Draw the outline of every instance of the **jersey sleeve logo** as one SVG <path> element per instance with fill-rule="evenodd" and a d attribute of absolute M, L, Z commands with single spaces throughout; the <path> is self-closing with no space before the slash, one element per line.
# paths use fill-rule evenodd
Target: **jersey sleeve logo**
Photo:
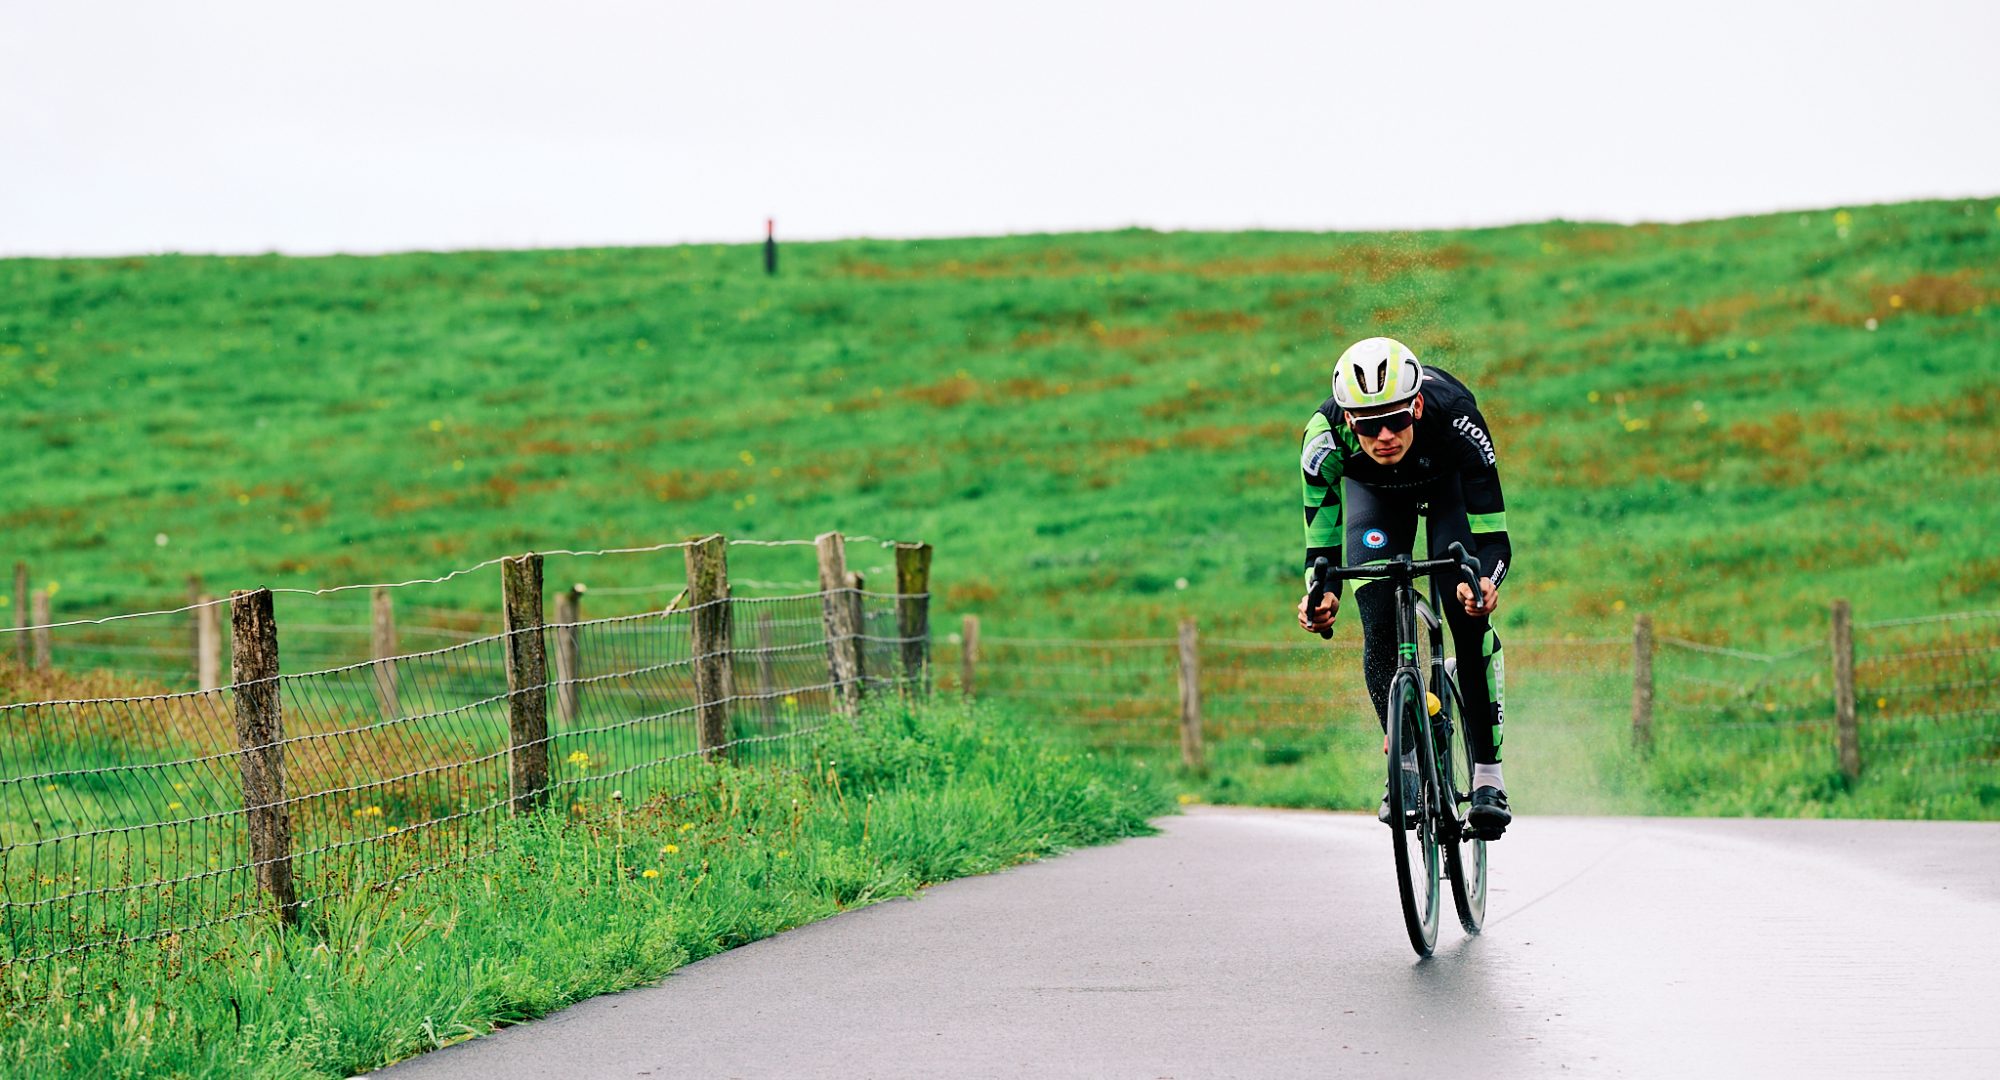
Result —
<path fill-rule="evenodd" d="M 1467 416 L 1462 415 L 1453 419 L 1451 426 L 1477 447 L 1480 453 L 1483 463 L 1490 466 L 1495 464 L 1496 456 L 1493 444 L 1489 436 Z"/>
<path fill-rule="evenodd" d="M 1315 436 L 1305 444 L 1301 460 L 1302 468 L 1307 475 L 1317 477 L 1321 476 L 1321 468 L 1325 460 L 1336 448 L 1335 436 L 1328 430 Z"/>
<path fill-rule="evenodd" d="M 1381 529 L 1369 529 L 1363 534 L 1362 541 L 1365 546 L 1372 549 L 1381 549 L 1387 545 L 1387 536 Z"/>

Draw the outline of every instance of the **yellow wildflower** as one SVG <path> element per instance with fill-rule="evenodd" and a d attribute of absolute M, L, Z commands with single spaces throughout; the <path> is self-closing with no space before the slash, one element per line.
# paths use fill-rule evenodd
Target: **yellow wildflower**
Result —
<path fill-rule="evenodd" d="M 579 750 L 571 752 L 566 759 L 567 763 L 584 768 L 588 768 L 590 761 L 590 757 L 586 752 Z"/>
<path fill-rule="evenodd" d="M 687 823 L 683 823 L 678 827 L 678 831 L 684 833 L 693 829 L 695 824 L 688 822 Z"/>
<path fill-rule="evenodd" d="M 658 853 L 670 855 L 679 853 L 680 849 L 677 844 L 669 843 L 661 848 Z"/>
<path fill-rule="evenodd" d="M 183 804 L 178 801 L 172 801 L 167 804 L 167 810 L 178 810 L 183 808 Z"/>
<path fill-rule="evenodd" d="M 648 879 L 655 879 L 661 876 L 660 871 L 656 869 L 648 868 L 642 872 L 641 877 Z"/>

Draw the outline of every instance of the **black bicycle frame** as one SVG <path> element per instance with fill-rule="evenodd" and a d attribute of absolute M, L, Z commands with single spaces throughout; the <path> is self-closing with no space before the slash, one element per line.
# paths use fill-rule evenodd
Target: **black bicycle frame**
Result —
<path fill-rule="evenodd" d="M 1443 676 L 1444 617 L 1441 612 L 1430 611 L 1414 583 L 1439 571 L 1456 570 L 1477 597 L 1481 595 L 1479 582 L 1482 570 L 1478 559 L 1466 551 L 1461 543 L 1452 542 L 1446 558 L 1414 561 L 1406 554 L 1384 562 L 1332 569 L 1324 556 L 1315 560 L 1307 603 L 1309 612 L 1316 611 L 1328 586 L 1343 580 L 1388 580 L 1394 582 L 1397 641 L 1397 674 L 1412 673 L 1419 690 L 1437 693 L 1442 698 L 1447 689 Z M 1462 711 L 1462 702 L 1452 702 L 1452 710 L 1441 709 L 1437 719 L 1431 719 L 1425 707 L 1427 743 L 1434 768 L 1425 769 L 1427 783 L 1442 776 L 1435 760 L 1439 746 L 1448 745 L 1449 731 L 1437 725 L 1450 723 L 1449 716 Z M 1419 616 L 1425 624 L 1430 638 L 1433 673 L 1422 672 L 1417 662 Z M 1455 793 L 1436 792 L 1440 798 L 1431 805 L 1452 805 L 1451 812 L 1441 815 L 1446 828 L 1455 829 L 1460 825 Z M 1331 638 L 1331 628 L 1321 634 Z"/>

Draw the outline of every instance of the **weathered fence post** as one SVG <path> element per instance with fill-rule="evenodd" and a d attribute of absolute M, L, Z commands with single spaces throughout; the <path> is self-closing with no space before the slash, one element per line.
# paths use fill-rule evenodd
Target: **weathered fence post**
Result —
<path fill-rule="evenodd" d="M 17 661 L 24 669 L 30 662 L 30 643 L 25 629 L 31 625 L 30 616 L 29 576 L 26 562 L 16 562 L 14 569 L 14 591 L 13 600 Z"/>
<path fill-rule="evenodd" d="M 1849 779 L 1857 778 L 1860 771 L 1856 714 L 1851 606 L 1846 599 L 1834 599 L 1831 611 L 1831 643 L 1833 656 L 1837 729 L 1840 766 L 1843 773 Z"/>
<path fill-rule="evenodd" d="M 201 605 L 214 599 L 205 592 L 201 577 L 197 574 L 189 574 L 186 580 L 188 604 L 195 606 L 190 613 L 189 631 L 190 661 L 195 674 L 197 687 L 206 690 L 212 687 L 201 675 L 203 629 L 201 621 L 205 610 Z M 211 631 L 219 633 L 220 614 L 215 612 L 215 624 L 210 627 Z M 216 674 L 219 679 L 219 669 Z"/>
<path fill-rule="evenodd" d="M 849 582 L 842 535 L 836 532 L 828 532 L 816 538 L 820 590 L 823 596 L 823 618 L 829 658 L 830 680 L 833 684 L 837 708 L 844 713 L 852 713 L 858 705 L 860 694 L 856 635 L 858 630 L 853 621 L 854 607 L 848 600 Z"/>
<path fill-rule="evenodd" d="M 401 719 L 396 659 L 399 652 L 392 597 L 389 589 L 377 588 L 371 592 L 371 655 L 375 661 L 373 668 L 373 686 L 379 714 L 385 719 Z"/>
<path fill-rule="evenodd" d="M 555 656 L 556 714 L 559 721 L 567 725 L 577 720 L 580 704 L 580 651 L 578 623 L 581 617 L 580 602 L 585 586 L 578 584 L 555 595 Z"/>
<path fill-rule="evenodd" d="M 51 613 L 51 600 L 48 590 L 37 590 L 33 595 L 31 618 L 35 629 L 31 631 L 32 641 L 33 667 L 37 669 L 48 669 L 52 664 L 50 631 L 49 624 L 53 621 Z"/>
<path fill-rule="evenodd" d="M 905 691 L 925 696 L 929 694 L 929 653 L 928 596 L 932 546 L 920 543 L 899 543 L 896 547 L 897 593 L 897 633 L 900 643 Z"/>
<path fill-rule="evenodd" d="M 1654 647 L 1652 624 L 1649 613 L 1636 615 L 1634 633 L 1634 673 L 1632 715 L 1632 742 L 1641 749 L 1650 747 L 1652 738 L 1654 684 L 1652 667 Z"/>
<path fill-rule="evenodd" d="M 772 614 L 767 610 L 759 610 L 756 627 L 757 644 L 756 663 L 758 694 L 762 723 L 767 732 L 775 729 L 777 718 L 776 685 L 773 655 L 775 635 Z"/>
<path fill-rule="evenodd" d="M 975 696 L 975 676 L 979 653 L 980 621 L 978 615 L 965 615 L 962 620 L 961 685 L 964 698 L 969 701 Z"/>
<path fill-rule="evenodd" d="M 1205 762 L 1200 706 L 1197 623 L 1193 618 L 1182 619 L 1179 627 L 1178 650 L 1181 711 L 1181 748 L 1184 765 L 1189 769 L 1198 772 L 1204 770 Z"/>
<path fill-rule="evenodd" d="M 847 596 L 850 612 L 850 624 L 853 629 L 853 665 L 856 699 L 865 696 L 867 685 L 867 628 L 868 616 L 864 601 L 865 577 L 858 572 L 850 571 L 847 576 L 848 591 Z"/>
<path fill-rule="evenodd" d="M 729 743 L 729 700 L 733 683 L 731 606 L 726 563 L 726 540 L 719 534 L 698 539 L 684 549 L 694 660 L 694 673 L 699 705 L 698 741 L 703 756 L 713 757 L 727 750 Z"/>
<path fill-rule="evenodd" d="M 298 913 L 291 863 L 291 822 L 287 805 L 277 631 L 271 592 L 267 589 L 232 592 L 231 608 L 234 715 L 251 860 L 256 882 L 272 899 L 282 923 L 295 925 Z"/>
<path fill-rule="evenodd" d="M 532 810 L 541 804 L 546 795 L 550 752 L 548 731 L 546 647 L 543 632 L 543 558 L 532 553 L 502 560 L 505 648 L 505 666 L 509 688 L 509 774 L 511 806 L 516 813 Z"/>
<path fill-rule="evenodd" d="M 203 595 L 196 598 L 199 605 L 195 610 L 197 639 L 196 658 L 196 688 L 203 691 L 219 690 L 223 685 L 220 669 L 221 652 L 220 607 L 211 596 Z"/>

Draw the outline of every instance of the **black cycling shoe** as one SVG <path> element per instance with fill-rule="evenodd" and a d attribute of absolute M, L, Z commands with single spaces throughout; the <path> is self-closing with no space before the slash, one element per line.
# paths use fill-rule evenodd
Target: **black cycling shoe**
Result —
<path fill-rule="evenodd" d="M 1474 791 L 1467 820 L 1469 834 L 1475 839 L 1488 840 L 1498 840 L 1511 822 L 1511 814 L 1506 793 L 1497 787 L 1483 785 Z"/>

